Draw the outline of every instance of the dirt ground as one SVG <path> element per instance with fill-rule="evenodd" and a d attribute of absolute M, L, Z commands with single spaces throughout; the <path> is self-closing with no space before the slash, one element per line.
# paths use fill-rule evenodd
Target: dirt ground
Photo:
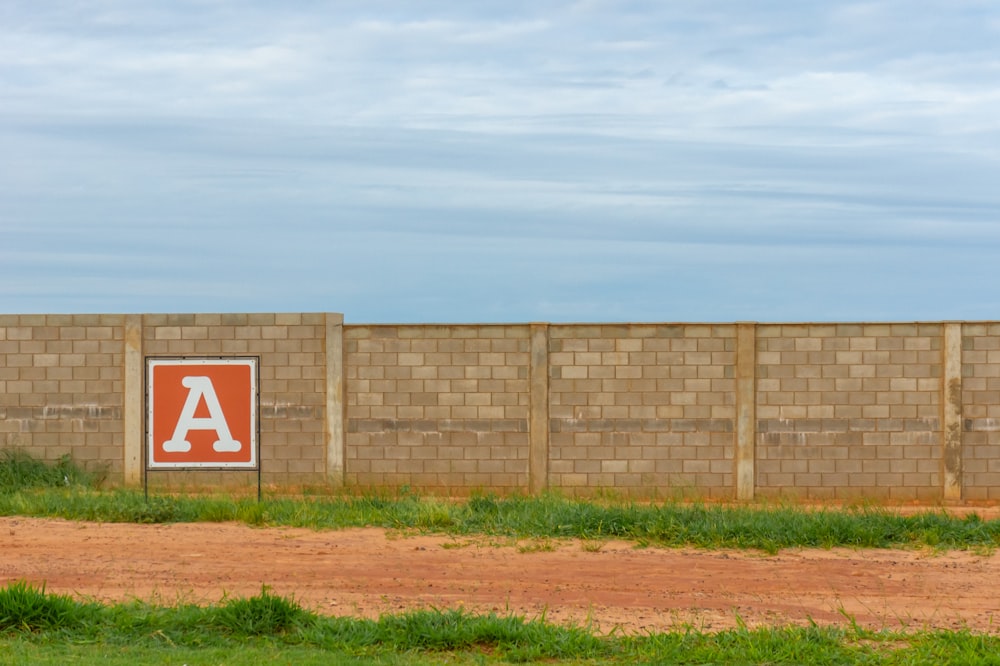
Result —
<path fill-rule="evenodd" d="M 562 623 L 589 624 L 595 631 L 663 631 L 690 626 L 707 632 L 732 627 L 741 619 L 749 626 L 807 623 L 842 624 L 851 620 L 875 628 L 960 628 L 1000 633 L 1000 602 L 994 585 L 1000 578 L 1000 554 L 993 552 L 939 552 L 923 550 L 787 550 L 773 556 L 759 553 L 641 548 L 621 542 L 535 541 L 406 535 L 373 528 L 326 532 L 286 528 L 254 528 L 236 524 L 104 524 L 0 517 L 0 585 L 20 580 L 46 585 L 46 590 L 105 601 L 140 599 L 157 603 L 216 603 L 228 596 L 253 596 L 266 584 L 274 593 L 293 597 L 303 606 L 324 614 L 372 617 L 418 608 L 454 608 L 515 614 Z"/>

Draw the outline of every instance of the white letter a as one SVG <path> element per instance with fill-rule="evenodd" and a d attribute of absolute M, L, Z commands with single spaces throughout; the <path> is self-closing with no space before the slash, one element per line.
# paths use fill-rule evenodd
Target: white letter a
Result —
<path fill-rule="evenodd" d="M 190 390 L 177 422 L 173 436 L 163 444 L 163 450 L 170 453 L 191 451 L 191 444 L 187 439 L 188 431 L 193 430 L 215 430 L 217 438 L 212 447 L 217 452 L 237 452 L 241 450 L 241 443 L 233 438 L 210 378 L 203 376 L 189 376 L 183 378 L 181 384 Z M 195 412 L 202 398 L 204 398 L 210 417 L 195 417 Z"/>

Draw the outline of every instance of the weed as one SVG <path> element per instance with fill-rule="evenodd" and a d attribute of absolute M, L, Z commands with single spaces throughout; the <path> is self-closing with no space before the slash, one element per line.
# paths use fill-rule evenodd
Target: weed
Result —
<path fill-rule="evenodd" d="M 446 550 L 457 549 L 463 549 L 474 545 L 475 541 L 470 539 L 460 541 L 458 540 L 450 540 L 442 543 L 441 548 Z"/>
<path fill-rule="evenodd" d="M 536 539 L 524 544 L 518 544 L 517 547 L 518 552 L 524 554 L 528 553 L 547 552 L 552 552 L 556 550 L 555 544 L 550 539 Z"/>

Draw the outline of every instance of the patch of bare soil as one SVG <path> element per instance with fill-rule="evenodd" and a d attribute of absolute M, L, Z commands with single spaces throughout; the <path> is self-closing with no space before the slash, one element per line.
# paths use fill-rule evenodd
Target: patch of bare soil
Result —
<path fill-rule="evenodd" d="M 105 601 L 138 599 L 160 603 L 216 603 L 228 596 L 253 596 L 266 584 L 274 593 L 294 597 L 301 605 L 323 614 L 371 617 L 419 608 L 462 608 L 478 612 L 512 613 L 559 623 L 588 624 L 597 631 L 664 631 L 688 626 L 708 631 L 734 627 L 740 619 L 749 626 L 817 623 L 825 625 L 852 622 L 874 628 L 960 628 L 997 632 L 993 617 L 1000 619 L 1000 601 L 992 584 L 1000 578 L 1000 554 L 898 550 L 790 550 L 771 556 L 758 553 L 640 548 L 624 542 L 521 541 L 402 535 L 379 529 L 329 531 L 283 528 L 254 528 L 236 524 L 187 524 L 143 525 L 76 522 L 0 517 L 0 585 L 20 580 L 46 584 L 46 590 Z"/>

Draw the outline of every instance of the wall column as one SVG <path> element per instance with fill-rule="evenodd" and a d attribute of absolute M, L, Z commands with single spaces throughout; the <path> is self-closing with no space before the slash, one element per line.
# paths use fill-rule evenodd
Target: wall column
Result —
<path fill-rule="evenodd" d="M 755 494 L 756 422 L 756 323 L 740 322 L 737 327 L 735 386 L 735 404 L 736 420 L 734 438 L 735 443 L 734 462 L 735 493 L 737 500 L 745 501 L 753 499 Z"/>
<path fill-rule="evenodd" d="M 530 324 L 530 383 L 529 432 L 529 467 L 528 472 L 529 494 L 539 494 L 548 487 L 549 433 L 549 368 L 548 355 L 549 325 L 542 323 Z"/>
<path fill-rule="evenodd" d="M 963 470 L 962 445 L 962 323 L 949 322 L 943 325 L 943 368 L 941 405 L 942 451 L 942 468 L 943 500 L 948 501 L 960 501 L 962 497 Z"/>
<path fill-rule="evenodd" d="M 325 429 L 326 461 L 326 480 L 334 486 L 343 486 L 345 482 L 345 430 L 344 425 L 345 403 L 345 388 L 343 345 L 343 313 L 327 313 L 325 320 L 326 380 Z"/>
<path fill-rule="evenodd" d="M 132 314 L 125 317 L 124 345 L 123 424 L 123 479 L 126 486 L 138 486 L 142 484 L 143 474 L 144 416 L 144 372 L 142 315 Z"/>

